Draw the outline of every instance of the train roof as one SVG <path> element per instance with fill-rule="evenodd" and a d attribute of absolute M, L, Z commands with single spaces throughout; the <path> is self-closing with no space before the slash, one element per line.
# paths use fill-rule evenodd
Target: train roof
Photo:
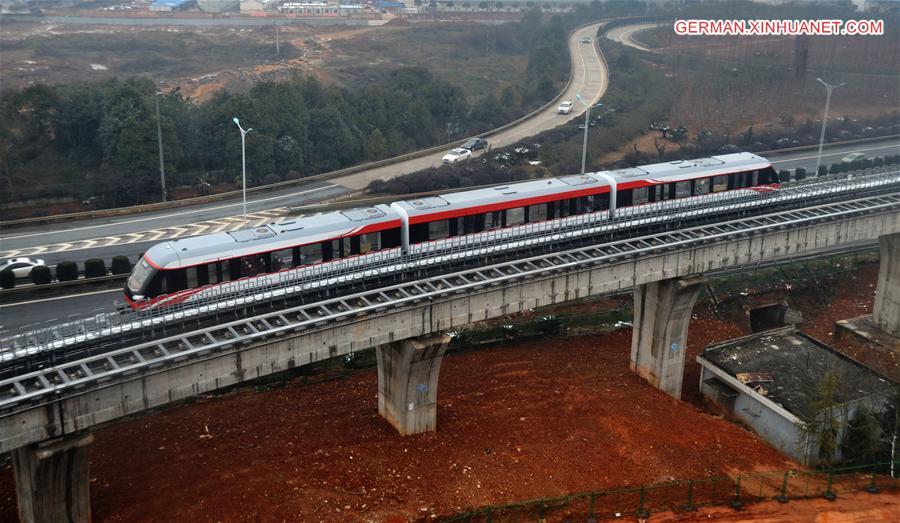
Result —
<path fill-rule="evenodd" d="M 302 244 L 315 243 L 360 232 L 369 228 L 377 230 L 400 226 L 399 215 L 388 206 L 379 204 L 374 206 L 303 216 L 288 220 L 235 231 L 215 233 L 164 242 L 150 247 L 145 256 L 158 268 L 171 269 L 182 268 L 224 259 L 283 249 Z"/>
<path fill-rule="evenodd" d="M 608 177 L 613 179 L 618 185 L 644 180 L 651 182 L 662 183 L 769 167 L 770 161 L 751 153 L 736 153 L 724 155 L 646 165 L 637 167 L 528 181 L 466 191 L 431 196 L 396 202 L 392 205 L 402 208 L 410 217 L 429 215 L 476 207 L 495 206 L 559 194 L 608 187 Z"/>
<path fill-rule="evenodd" d="M 541 179 L 467 191 L 431 196 L 396 202 L 392 205 L 401 207 L 410 217 L 426 215 L 457 209 L 502 204 L 506 202 L 514 202 L 556 194 L 567 193 L 583 189 L 601 188 L 609 185 L 606 181 L 591 173 L 587 174 Z"/>
<path fill-rule="evenodd" d="M 724 174 L 754 169 L 761 169 L 771 166 L 770 162 L 764 158 L 751 153 L 742 152 L 731 154 L 653 164 L 609 171 L 605 171 L 620 183 L 643 179 L 653 182 L 665 182 Z"/>

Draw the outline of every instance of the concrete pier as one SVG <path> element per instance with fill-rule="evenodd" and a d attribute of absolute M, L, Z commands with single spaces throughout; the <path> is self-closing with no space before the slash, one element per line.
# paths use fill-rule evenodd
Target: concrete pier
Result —
<path fill-rule="evenodd" d="M 441 363 L 450 340 L 450 335 L 438 334 L 394 342 L 376 347 L 378 373 L 378 413 L 394 426 L 402 436 L 436 430 L 436 403 L 438 380 Z"/>
<path fill-rule="evenodd" d="M 655 387 L 678 399 L 681 398 L 687 332 L 693 306 L 706 279 L 701 276 L 689 276 L 684 278 L 673 278 L 636 286 L 634 290 L 634 316 L 630 368 Z"/>
<path fill-rule="evenodd" d="M 12 451 L 15 473 L 20 520 L 24 523 L 60 522 L 71 523 L 85 523 L 91 521 L 89 485 L 90 446 L 95 438 L 89 433 L 74 437 L 64 438 L 18 448 Z"/>
<path fill-rule="evenodd" d="M 874 303 L 872 320 L 879 328 L 888 334 L 900 338 L 900 233 L 879 236 L 880 252 L 880 264 L 876 295 Z"/>

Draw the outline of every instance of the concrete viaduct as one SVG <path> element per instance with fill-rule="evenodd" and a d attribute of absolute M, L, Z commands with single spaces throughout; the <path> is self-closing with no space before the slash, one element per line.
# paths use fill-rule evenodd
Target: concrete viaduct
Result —
<path fill-rule="evenodd" d="M 127 416 L 139 415 L 191 397 L 309 363 L 372 348 L 378 352 L 378 412 L 403 435 L 435 430 L 438 374 L 450 337 L 443 333 L 471 323 L 570 300 L 633 289 L 634 311 L 631 369 L 656 387 L 677 398 L 681 397 L 686 338 L 692 309 L 707 272 L 879 239 L 881 261 L 873 320 L 887 332 L 900 337 L 900 196 L 892 204 L 865 211 L 797 221 L 788 226 L 776 223 L 740 233 L 726 233 L 679 245 L 660 244 L 639 253 L 614 257 L 602 262 L 574 263 L 565 268 L 553 267 L 471 287 L 467 291 L 411 302 L 407 306 L 359 315 L 339 323 L 298 331 L 140 372 L 0 415 L 0 452 L 13 452 L 21 520 L 26 521 L 90 521 L 89 452 L 93 429 Z"/>

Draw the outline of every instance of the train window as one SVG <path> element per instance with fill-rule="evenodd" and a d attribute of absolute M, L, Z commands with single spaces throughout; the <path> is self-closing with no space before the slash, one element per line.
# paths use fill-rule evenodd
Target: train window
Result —
<path fill-rule="evenodd" d="M 216 263 L 210 263 L 205 266 L 205 270 L 207 275 L 206 282 L 208 284 L 214 284 L 218 283 L 218 276 L 217 272 Z"/>
<path fill-rule="evenodd" d="M 525 222 L 525 207 L 517 207 L 506 210 L 506 227 L 512 226 L 519 225 Z"/>
<path fill-rule="evenodd" d="M 187 288 L 192 289 L 198 287 L 198 272 L 197 267 L 190 267 L 186 269 L 186 280 Z"/>
<path fill-rule="evenodd" d="M 656 193 L 655 201 L 662 201 L 666 200 L 670 198 L 670 184 L 663 184 L 661 185 L 657 185 L 655 189 Z"/>
<path fill-rule="evenodd" d="M 683 181 L 681 182 L 676 182 L 675 198 L 679 198 L 686 197 L 691 195 L 691 181 Z"/>
<path fill-rule="evenodd" d="M 758 169 L 751 172 L 753 173 L 752 174 L 751 181 L 749 185 L 752 186 L 757 186 L 759 183 L 758 177 L 759 173 Z"/>
<path fill-rule="evenodd" d="M 721 175 L 713 177 L 713 183 L 712 188 L 713 192 L 720 192 L 728 190 L 728 175 Z"/>
<path fill-rule="evenodd" d="M 265 261 L 262 255 L 249 255 L 241 258 L 241 273 L 242 277 L 250 277 L 265 273 Z"/>
<path fill-rule="evenodd" d="M 707 178 L 695 179 L 694 194 L 697 195 L 704 195 L 709 192 L 710 180 Z"/>
<path fill-rule="evenodd" d="M 534 222 L 545 221 L 548 217 L 548 204 L 537 204 L 529 207 L 529 222 Z"/>
<path fill-rule="evenodd" d="M 649 187 L 641 187 L 639 188 L 634 188 L 632 194 L 632 205 L 638 205 L 646 203 L 649 201 Z"/>
<path fill-rule="evenodd" d="M 380 242 L 381 238 L 379 233 L 369 233 L 360 235 L 360 246 L 359 253 L 364 254 L 373 251 L 381 250 Z"/>
<path fill-rule="evenodd" d="M 401 243 L 400 236 L 401 232 L 399 228 L 394 228 L 380 232 L 381 249 L 398 247 Z"/>
<path fill-rule="evenodd" d="M 449 237 L 449 220 L 436 220 L 438 221 L 429 222 L 429 240 L 441 239 Z"/>
<path fill-rule="evenodd" d="M 271 252 L 271 272 L 276 272 L 292 266 L 291 262 L 293 257 L 292 249 L 284 249 L 282 250 Z"/>
<path fill-rule="evenodd" d="M 575 199 L 575 214 L 580 214 L 593 212 L 596 210 L 595 205 L 595 199 L 593 195 L 589 196 L 580 197 Z"/>
<path fill-rule="evenodd" d="M 297 249 L 297 259 L 293 260 L 294 266 L 305 265 L 316 263 L 323 261 L 322 244 L 320 243 L 314 243 L 316 244 L 303 245 Z"/>
<path fill-rule="evenodd" d="M 169 292 L 177 292 L 186 289 L 186 275 L 184 269 L 178 269 L 166 271 L 166 287 Z"/>
<path fill-rule="evenodd" d="M 502 227 L 502 221 L 501 212 L 489 212 L 484 215 L 485 221 L 484 230 L 491 230 L 496 229 Z"/>

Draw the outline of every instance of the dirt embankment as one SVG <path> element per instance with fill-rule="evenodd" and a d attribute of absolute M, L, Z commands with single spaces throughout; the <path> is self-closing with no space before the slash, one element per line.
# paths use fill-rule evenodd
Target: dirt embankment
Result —
<path fill-rule="evenodd" d="M 391 521 L 450 514 L 463 508 L 581 491 L 722 475 L 734 471 L 780 470 L 797 467 L 749 431 L 698 408 L 696 356 L 704 345 L 748 332 L 741 316 L 717 320 L 708 304 L 698 304 L 691 326 L 684 392 L 689 403 L 679 402 L 649 386 L 628 369 L 631 329 L 598 335 L 512 344 L 478 352 L 449 354 L 441 371 L 437 432 L 402 438 L 377 413 L 377 377 L 373 368 L 342 379 L 301 386 L 298 380 L 265 393 L 247 389 L 116 425 L 96 433 L 91 473 L 95 521 Z M 808 331 L 824 339 L 834 319 L 857 315 L 869 307 L 877 267 L 869 266 L 832 288 L 833 299 L 825 306 L 814 296 L 785 294 L 809 318 Z M 15 497 L 10 464 L 0 471 L 0 520 L 15 520 Z M 776 521 L 793 516 L 773 515 Z"/>

